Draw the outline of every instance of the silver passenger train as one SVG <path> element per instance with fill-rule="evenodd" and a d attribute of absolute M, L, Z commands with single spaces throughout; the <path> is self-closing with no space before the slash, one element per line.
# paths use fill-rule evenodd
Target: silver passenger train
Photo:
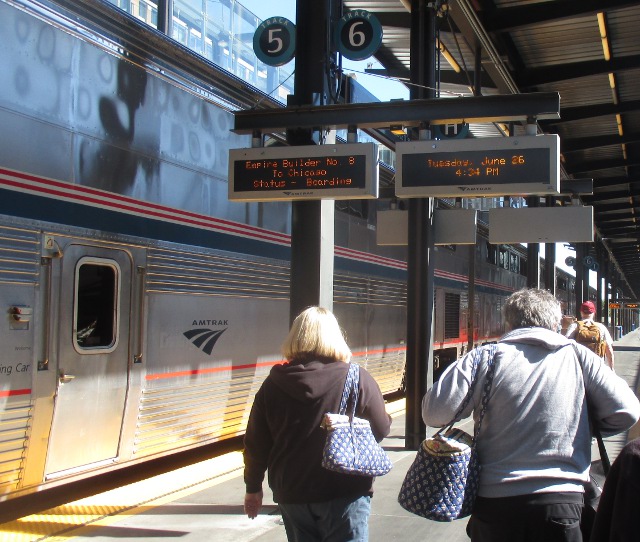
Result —
<path fill-rule="evenodd" d="M 288 203 L 231 203 L 227 197 L 228 150 L 250 146 L 250 140 L 231 133 L 233 109 L 239 107 L 237 97 L 252 91 L 170 40 L 99 2 L 100 10 L 72 11 L 86 2 L 0 0 L 3 46 L 0 51 L 5 83 L 0 87 L 0 294 L 5 316 L 0 339 L 0 501 L 241 434 L 244 429 L 254 395 L 271 366 L 283 362 L 278 348 L 288 329 L 290 215 Z M 373 374 L 386 394 L 403 388 L 406 324 L 406 259 L 403 247 L 377 247 L 375 235 L 376 212 L 385 202 L 361 202 L 363 212 L 353 212 L 352 204 L 336 213 L 334 309 L 346 333 L 356 360 Z M 436 251 L 435 363 L 441 368 L 468 348 L 468 250 L 440 247 Z M 523 253 L 512 247 L 493 247 L 484 240 L 477 243 L 473 343 L 494 341 L 501 334 L 500 307 L 505 297 L 525 284 Z M 224 92 L 216 83 L 227 76 Z"/>

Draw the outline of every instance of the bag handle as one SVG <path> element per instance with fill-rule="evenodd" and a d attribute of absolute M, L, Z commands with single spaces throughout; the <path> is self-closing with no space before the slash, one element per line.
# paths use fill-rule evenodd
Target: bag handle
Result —
<path fill-rule="evenodd" d="M 351 396 L 352 396 L 350 413 L 349 414 L 350 420 L 354 418 L 358 397 L 359 375 L 359 366 L 353 363 L 349 363 L 349 367 L 345 381 L 338 413 L 343 415 L 347 413 L 347 405 Z"/>
<path fill-rule="evenodd" d="M 486 347 L 475 348 L 472 368 L 471 383 L 468 392 L 451 422 L 442 427 L 435 435 L 436 436 L 446 429 L 451 429 L 456 422 L 460 419 L 462 413 L 471 399 L 473 395 L 477 381 L 477 371 L 481 361 L 483 352 L 488 351 L 488 357 L 487 362 L 488 368 L 481 403 L 481 409 L 478 421 L 474 429 L 474 441 L 476 440 L 480 430 L 488 402 L 490 392 L 495 372 L 495 367 L 494 358 L 497 348 L 497 344 L 493 343 Z"/>

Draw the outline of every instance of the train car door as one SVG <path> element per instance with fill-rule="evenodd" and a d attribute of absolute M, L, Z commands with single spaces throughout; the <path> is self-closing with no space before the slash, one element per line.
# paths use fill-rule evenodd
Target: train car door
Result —
<path fill-rule="evenodd" d="M 74 244 L 65 246 L 61 261 L 57 348 L 57 389 L 46 466 L 46 477 L 51 478 L 95 467 L 113 461 L 117 458 L 128 385 L 129 333 L 131 296 L 132 258 L 126 251 Z"/>

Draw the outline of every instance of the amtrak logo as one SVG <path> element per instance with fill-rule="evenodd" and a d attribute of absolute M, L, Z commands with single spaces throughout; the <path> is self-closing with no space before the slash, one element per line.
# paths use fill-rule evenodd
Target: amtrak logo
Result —
<path fill-rule="evenodd" d="M 206 328 L 200 328 L 187 331 L 183 333 L 193 344 L 208 355 L 211 355 L 213 349 L 220 336 L 225 332 L 227 328 L 220 330 L 214 330 Z"/>
<path fill-rule="evenodd" d="M 490 191 L 492 187 L 484 186 L 486 187 L 478 186 L 458 186 L 458 189 L 463 192 L 473 191 L 474 192 L 486 191 Z"/>

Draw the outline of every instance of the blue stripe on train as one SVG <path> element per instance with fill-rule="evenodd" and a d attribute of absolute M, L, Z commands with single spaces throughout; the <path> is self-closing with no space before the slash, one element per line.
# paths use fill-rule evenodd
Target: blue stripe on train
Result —
<path fill-rule="evenodd" d="M 259 256 L 286 260 L 290 258 L 290 247 L 263 242 L 259 240 L 231 235 L 205 229 L 183 225 L 75 203 L 7 190 L 0 190 L 0 213 L 30 219 L 61 224 L 162 241 L 166 241 L 226 251 L 253 254 Z"/>
<path fill-rule="evenodd" d="M 255 239 L 144 217 L 76 203 L 8 190 L 0 189 L 0 213 L 23 218 L 72 226 L 143 238 L 177 243 L 288 261 L 290 257 L 290 247 Z M 336 268 L 340 271 L 374 275 L 384 278 L 402 281 L 406 280 L 406 271 L 382 266 L 367 262 L 336 256 Z"/>
<path fill-rule="evenodd" d="M 0 189 L 0 213 L 13 216 L 132 236 L 258 256 L 283 260 L 290 260 L 290 247 L 254 239 L 129 214 L 10 190 Z M 407 276 L 406 270 L 388 267 L 365 261 L 336 256 L 336 269 L 340 271 L 376 276 L 398 281 L 405 281 Z M 434 282 L 436 286 L 458 290 L 467 290 L 468 281 L 444 278 L 436 276 Z M 476 284 L 475 289 L 479 292 L 504 296 L 507 292 L 499 288 Z"/>

